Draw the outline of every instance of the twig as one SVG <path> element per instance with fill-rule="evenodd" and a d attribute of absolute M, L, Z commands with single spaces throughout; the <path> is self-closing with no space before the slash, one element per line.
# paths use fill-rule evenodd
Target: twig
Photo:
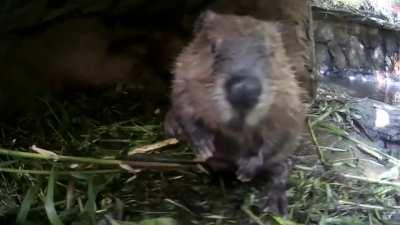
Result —
<path fill-rule="evenodd" d="M 197 169 L 196 165 L 201 164 L 201 161 L 182 161 L 182 163 L 172 162 L 168 162 L 167 160 L 163 160 L 163 162 L 151 161 L 138 161 L 140 160 L 133 161 L 129 161 L 109 159 L 102 159 L 87 157 L 86 159 L 85 157 L 67 156 L 55 154 L 44 154 L 24 152 L 17 151 L 5 149 L 0 149 L 0 155 L 6 155 L 21 158 L 25 158 L 45 160 L 62 161 L 66 162 L 83 163 L 114 166 L 128 165 L 133 168 L 137 168 L 155 170 L 167 170 L 190 169 Z"/>
<path fill-rule="evenodd" d="M 331 147 L 323 146 L 319 146 L 321 150 L 324 149 L 324 150 L 328 150 L 336 152 L 348 152 L 349 150 L 339 148 Z"/>
<path fill-rule="evenodd" d="M 26 152 L 17 151 L 5 149 L 0 148 L 0 154 L 5 155 L 12 156 L 20 158 L 24 158 L 37 159 L 47 160 L 62 161 L 80 163 L 88 163 L 106 165 L 117 165 L 121 163 L 123 161 L 119 160 L 101 159 L 93 158 L 87 157 L 89 158 L 70 156 L 66 156 L 55 154 L 42 154 Z"/>
<path fill-rule="evenodd" d="M 374 179 L 363 177 L 353 175 L 349 174 L 343 174 L 339 173 L 338 175 L 342 176 L 343 178 L 361 181 L 369 183 L 371 183 L 383 185 L 387 185 L 396 187 L 400 187 L 400 182 L 392 182 L 378 179 Z M 310 172 L 315 171 L 315 169 L 314 168 L 300 165 L 295 165 L 294 167 L 299 170 Z"/>
<path fill-rule="evenodd" d="M 399 210 L 400 208 L 400 206 L 385 206 L 387 207 L 377 205 L 365 204 L 352 202 L 343 200 L 339 200 L 339 204 L 343 205 L 356 206 L 362 208 L 368 209 L 381 210 Z"/>
<path fill-rule="evenodd" d="M 184 169 L 192 169 L 199 170 L 197 169 L 195 161 L 192 165 L 188 164 L 171 163 L 167 162 L 158 162 L 140 161 L 121 161 L 123 162 L 120 164 L 123 168 L 123 165 L 127 165 L 133 168 L 137 168 L 151 170 L 157 170 L 157 171 L 161 170 L 166 171 Z"/>
<path fill-rule="evenodd" d="M 128 156 L 139 154 L 148 153 L 148 152 L 163 148 L 167 146 L 174 145 L 178 143 L 178 140 L 174 138 L 170 139 L 169 139 L 152 144 L 143 146 L 136 148 L 133 149 L 128 152 Z"/>
<path fill-rule="evenodd" d="M 310 134 L 313 142 L 317 149 L 317 153 L 320 160 L 325 166 L 326 164 L 326 163 L 324 155 L 320 147 L 312 125 L 311 120 L 310 118 L 307 119 L 308 129 Z"/>
<path fill-rule="evenodd" d="M 66 175 L 81 174 L 88 175 L 101 174 L 120 173 L 121 171 L 122 170 L 118 170 L 114 169 L 115 170 L 97 170 L 77 171 L 58 171 L 54 173 L 61 175 Z M 25 170 L 21 169 L 5 168 L 0 168 L 0 172 L 4 172 L 22 174 L 27 174 L 46 175 L 50 175 L 51 173 L 51 171 L 43 170 Z"/>
<path fill-rule="evenodd" d="M 370 178 L 357 176 L 349 174 L 345 174 L 339 173 L 338 175 L 342 176 L 343 178 L 361 181 L 369 183 L 371 183 L 383 185 L 387 185 L 396 187 L 400 187 L 400 182 L 394 182 L 378 179 L 372 179 Z M 315 169 L 314 168 L 300 165 L 295 165 L 294 167 L 299 170 L 310 172 L 315 171 Z"/>
<path fill-rule="evenodd" d="M 350 179 L 362 181 L 369 183 L 372 183 L 384 185 L 388 185 L 396 187 L 400 187 L 400 182 L 392 182 L 383 180 L 367 178 L 368 177 L 363 177 L 347 174 L 340 174 L 344 177 Z"/>
<path fill-rule="evenodd" d="M 311 167 L 304 166 L 302 165 L 295 165 L 294 168 L 300 170 L 311 172 L 315 170 Z"/>

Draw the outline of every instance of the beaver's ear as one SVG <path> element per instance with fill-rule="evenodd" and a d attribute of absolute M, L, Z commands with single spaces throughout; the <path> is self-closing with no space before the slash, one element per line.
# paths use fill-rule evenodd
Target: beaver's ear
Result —
<path fill-rule="evenodd" d="M 200 14 L 195 23 L 194 26 L 193 32 L 195 33 L 200 31 L 204 26 L 206 24 L 207 24 L 212 21 L 217 17 L 217 14 L 214 12 L 210 10 L 207 10 Z"/>

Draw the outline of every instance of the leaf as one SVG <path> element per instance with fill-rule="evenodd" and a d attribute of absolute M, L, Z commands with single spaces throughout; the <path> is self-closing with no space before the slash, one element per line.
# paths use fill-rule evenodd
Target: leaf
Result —
<path fill-rule="evenodd" d="M 31 208 L 31 207 L 35 200 L 36 194 L 39 189 L 37 185 L 33 185 L 35 186 L 30 187 L 24 198 L 17 216 L 16 223 L 19 224 L 26 224 L 26 219 Z"/>
<path fill-rule="evenodd" d="M 48 183 L 46 199 L 45 200 L 45 209 L 47 216 L 49 220 L 52 225 L 63 225 L 63 224 L 57 213 L 56 209 L 55 208 L 54 198 L 55 180 L 55 174 L 54 167 L 53 167 L 50 174 Z"/>

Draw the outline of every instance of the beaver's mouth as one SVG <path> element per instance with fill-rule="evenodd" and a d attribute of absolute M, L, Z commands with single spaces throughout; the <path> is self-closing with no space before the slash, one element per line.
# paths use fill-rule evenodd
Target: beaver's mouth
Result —
<path fill-rule="evenodd" d="M 243 130 L 243 129 L 245 125 L 245 120 L 246 116 L 245 113 L 239 113 L 239 115 L 236 115 L 231 118 L 227 123 L 227 127 L 232 130 L 235 131 L 239 131 Z"/>

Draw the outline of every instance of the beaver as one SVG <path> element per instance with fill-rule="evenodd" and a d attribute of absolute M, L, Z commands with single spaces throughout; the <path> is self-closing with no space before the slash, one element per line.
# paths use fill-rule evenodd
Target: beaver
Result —
<path fill-rule="evenodd" d="M 240 16 L 229 14 L 221 14 L 208 10 L 201 15 L 195 26 L 195 37 L 177 58 L 172 82 L 171 107 L 165 118 L 165 131 L 168 136 L 190 144 L 200 159 L 205 160 L 207 165 L 214 171 L 232 171 L 240 181 L 247 182 L 254 178 L 267 179 L 270 183 L 270 189 L 266 192 L 264 200 L 264 210 L 274 213 L 287 214 L 287 202 L 286 191 L 287 179 L 291 164 L 290 157 L 297 147 L 304 129 L 307 106 L 302 100 L 305 91 L 300 87 L 284 47 L 280 30 L 286 26 L 279 22 L 262 21 L 248 16 Z"/>

